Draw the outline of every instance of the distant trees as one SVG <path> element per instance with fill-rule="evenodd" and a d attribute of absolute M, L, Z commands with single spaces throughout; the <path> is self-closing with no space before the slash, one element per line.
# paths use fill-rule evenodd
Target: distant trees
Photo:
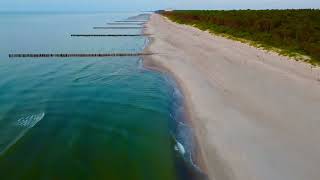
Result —
<path fill-rule="evenodd" d="M 231 10 L 227 11 L 209 10 L 186 10 L 167 12 L 161 12 L 162 14 L 179 23 L 194 25 L 203 30 L 211 30 L 218 33 L 223 33 L 242 38 L 258 42 L 259 43 L 283 49 L 289 52 L 298 52 L 310 56 L 320 64 L 320 10 L 312 9 L 301 9 L 299 10 Z"/>

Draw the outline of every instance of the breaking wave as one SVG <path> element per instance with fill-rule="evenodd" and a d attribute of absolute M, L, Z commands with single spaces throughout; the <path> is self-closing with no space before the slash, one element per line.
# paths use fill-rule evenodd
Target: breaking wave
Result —
<path fill-rule="evenodd" d="M 189 171 L 184 174 L 189 174 L 187 177 L 182 175 L 181 179 L 188 180 L 207 180 L 208 178 L 207 176 L 196 163 L 195 159 L 193 159 L 196 151 L 196 141 L 192 127 L 188 123 L 183 102 L 184 97 L 182 93 L 177 86 L 174 80 L 167 76 L 167 81 L 172 87 L 172 94 L 173 100 L 172 102 L 170 115 L 173 120 L 173 123 L 171 129 L 171 136 L 173 140 L 173 148 L 177 158 L 178 158 L 177 162 L 183 162 L 180 168 L 185 169 L 182 171 Z"/>
<path fill-rule="evenodd" d="M 45 114 L 46 113 L 42 112 L 41 113 L 30 115 L 19 118 L 16 122 L 12 124 L 8 127 L 6 128 L 5 132 L 2 132 L 2 135 L 5 135 L 5 137 L 1 137 L 0 155 L 2 155 L 15 144 L 32 128 L 40 121 L 44 118 Z"/>

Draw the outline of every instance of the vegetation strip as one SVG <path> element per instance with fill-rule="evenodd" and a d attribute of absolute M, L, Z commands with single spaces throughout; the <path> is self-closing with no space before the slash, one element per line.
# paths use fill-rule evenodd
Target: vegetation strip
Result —
<path fill-rule="evenodd" d="M 68 57 L 116 57 L 133 56 L 144 56 L 153 55 L 153 53 L 100 53 L 96 54 L 9 54 L 9 58 L 44 58 L 59 57 L 63 58 Z"/>
<path fill-rule="evenodd" d="M 313 64 L 320 64 L 320 10 L 310 9 L 302 9 L 300 10 L 232 10 L 228 11 L 210 10 L 183 10 L 168 12 L 159 12 L 163 15 L 175 22 L 194 26 L 202 30 L 208 30 L 214 33 L 225 35 L 228 37 L 235 38 L 239 40 L 248 40 L 251 44 L 268 49 L 276 49 L 281 54 L 291 56 L 300 59 L 306 60 Z M 308 59 L 304 56 L 311 57 Z"/>

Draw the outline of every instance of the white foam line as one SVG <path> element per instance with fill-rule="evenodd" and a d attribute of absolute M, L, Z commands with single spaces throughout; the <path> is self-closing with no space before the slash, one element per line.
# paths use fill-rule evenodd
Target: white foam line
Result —
<path fill-rule="evenodd" d="M 191 152 L 189 155 L 190 155 L 190 162 L 192 166 L 200 172 L 202 172 L 201 168 L 195 163 L 194 163 Z"/>
<path fill-rule="evenodd" d="M 186 152 L 184 147 L 180 142 L 176 141 L 176 147 L 175 145 L 176 150 L 180 152 L 182 155 L 183 156 Z"/>
<path fill-rule="evenodd" d="M 27 128 L 25 129 L 12 141 L 1 151 L 0 152 L 0 156 L 1 156 L 9 149 L 21 139 L 28 131 L 32 128 L 41 120 L 42 120 L 45 115 L 45 113 L 43 112 L 37 115 L 32 115 L 31 117 L 37 116 L 40 118 L 36 118 L 33 124 L 32 122 L 31 125 Z M 38 116 L 39 115 L 41 116 Z"/>

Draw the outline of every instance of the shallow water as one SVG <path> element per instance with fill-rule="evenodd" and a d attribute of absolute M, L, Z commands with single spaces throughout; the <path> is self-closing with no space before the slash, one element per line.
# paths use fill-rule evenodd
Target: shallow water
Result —
<path fill-rule="evenodd" d="M 141 52 L 148 41 L 145 37 L 69 37 L 74 33 L 94 33 L 101 34 L 140 33 L 140 30 L 131 29 L 121 30 L 92 30 L 93 26 L 106 26 L 107 22 L 126 19 L 137 13 L 86 13 L 81 14 L 61 13 L 1 13 L 0 18 L 0 135 L 0 169 L 1 179 L 105 179 L 156 180 L 185 179 L 188 175 L 188 167 L 184 165 L 184 158 L 189 156 L 185 154 L 190 152 L 190 147 L 183 153 L 177 153 L 177 141 L 188 142 L 178 135 L 179 129 L 178 125 L 182 118 L 181 95 L 170 78 L 163 74 L 145 69 L 142 65 L 142 59 L 138 57 L 81 58 L 19 59 L 10 59 L 6 56 L 10 53 L 98 53 L 121 52 Z"/>

